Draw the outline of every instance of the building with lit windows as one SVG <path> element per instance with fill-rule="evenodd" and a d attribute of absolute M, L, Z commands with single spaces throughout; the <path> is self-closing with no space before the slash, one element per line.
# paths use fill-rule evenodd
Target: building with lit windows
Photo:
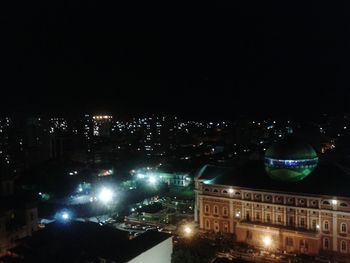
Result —
<path fill-rule="evenodd" d="M 286 140 L 274 144 L 266 151 L 264 162 L 252 162 L 232 168 L 226 168 L 208 165 L 201 168 L 198 172 L 195 179 L 196 202 L 195 219 L 203 231 L 234 234 L 237 241 L 244 242 L 257 247 L 294 253 L 313 255 L 321 253 L 332 253 L 350 256 L 350 182 L 349 172 L 341 166 L 320 161 L 311 146 L 290 140 Z"/>

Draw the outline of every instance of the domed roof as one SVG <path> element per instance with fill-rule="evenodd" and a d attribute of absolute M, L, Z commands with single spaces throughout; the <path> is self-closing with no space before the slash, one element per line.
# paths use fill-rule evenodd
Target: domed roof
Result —
<path fill-rule="evenodd" d="M 289 138 L 273 144 L 266 152 L 265 155 L 265 169 L 271 178 L 282 181 L 290 182 L 294 182 L 302 180 L 315 170 L 318 162 L 318 158 L 316 152 L 309 144 L 303 143 L 293 138 Z"/>
<path fill-rule="evenodd" d="M 265 154 L 265 158 L 269 158 L 285 160 L 291 160 L 310 159 L 317 158 L 317 155 L 315 151 L 309 144 L 301 142 L 293 138 L 290 138 L 283 140 L 273 144 L 272 146 L 268 148 Z"/>

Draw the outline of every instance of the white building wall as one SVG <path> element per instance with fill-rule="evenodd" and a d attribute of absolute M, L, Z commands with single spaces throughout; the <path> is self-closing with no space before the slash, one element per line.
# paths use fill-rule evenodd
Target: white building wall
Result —
<path fill-rule="evenodd" d="M 170 237 L 157 245 L 141 254 L 128 262 L 129 263 L 171 263 L 171 257 L 173 249 L 173 244 L 172 237 Z"/>

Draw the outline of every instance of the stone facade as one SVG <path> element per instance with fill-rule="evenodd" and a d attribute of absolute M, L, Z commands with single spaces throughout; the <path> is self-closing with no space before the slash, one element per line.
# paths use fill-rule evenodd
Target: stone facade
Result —
<path fill-rule="evenodd" d="M 196 190 L 196 205 L 195 218 L 198 222 L 201 229 L 207 231 L 213 231 L 219 233 L 228 233 L 235 234 L 237 241 L 247 243 L 258 247 L 262 247 L 295 253 L 314 255 L 324 252 L 337 253 L 350 256 L 350 198 L 345 198 L 330 196 L 322 196 L 303 194 L 296 194 L 281 192 L 270 192 L 262 190 L 223 185 L 207 184 L 197 178 L 195 182 Z M 265 237 L 272 241 L 268 246 L 264 242 Z"/>

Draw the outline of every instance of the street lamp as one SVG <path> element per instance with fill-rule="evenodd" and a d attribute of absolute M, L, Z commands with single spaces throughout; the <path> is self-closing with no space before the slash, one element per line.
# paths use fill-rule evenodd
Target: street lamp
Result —
<path fill-rule="evenodd" d="M 271 247 L 272 243 L 272 240 L 270 236 L 265 236 L 263 239 L 263 243 L 264 245 L 267 249 Z"/>
<path fill-rule="evenodd" d="M 108 203 L 112 201 L 114 193 L 113 195 L 113 193 L 110 189 L 106 188 L 102 188 L 100 192 L 98 197 L 100 201 L 104 203 Z"/>
<path fill-rule="evenodd" d="M 156 184 L 157 180 L 154 176 L 150 176 L 148 180 L 151 185 L 152 185 Z"/>

